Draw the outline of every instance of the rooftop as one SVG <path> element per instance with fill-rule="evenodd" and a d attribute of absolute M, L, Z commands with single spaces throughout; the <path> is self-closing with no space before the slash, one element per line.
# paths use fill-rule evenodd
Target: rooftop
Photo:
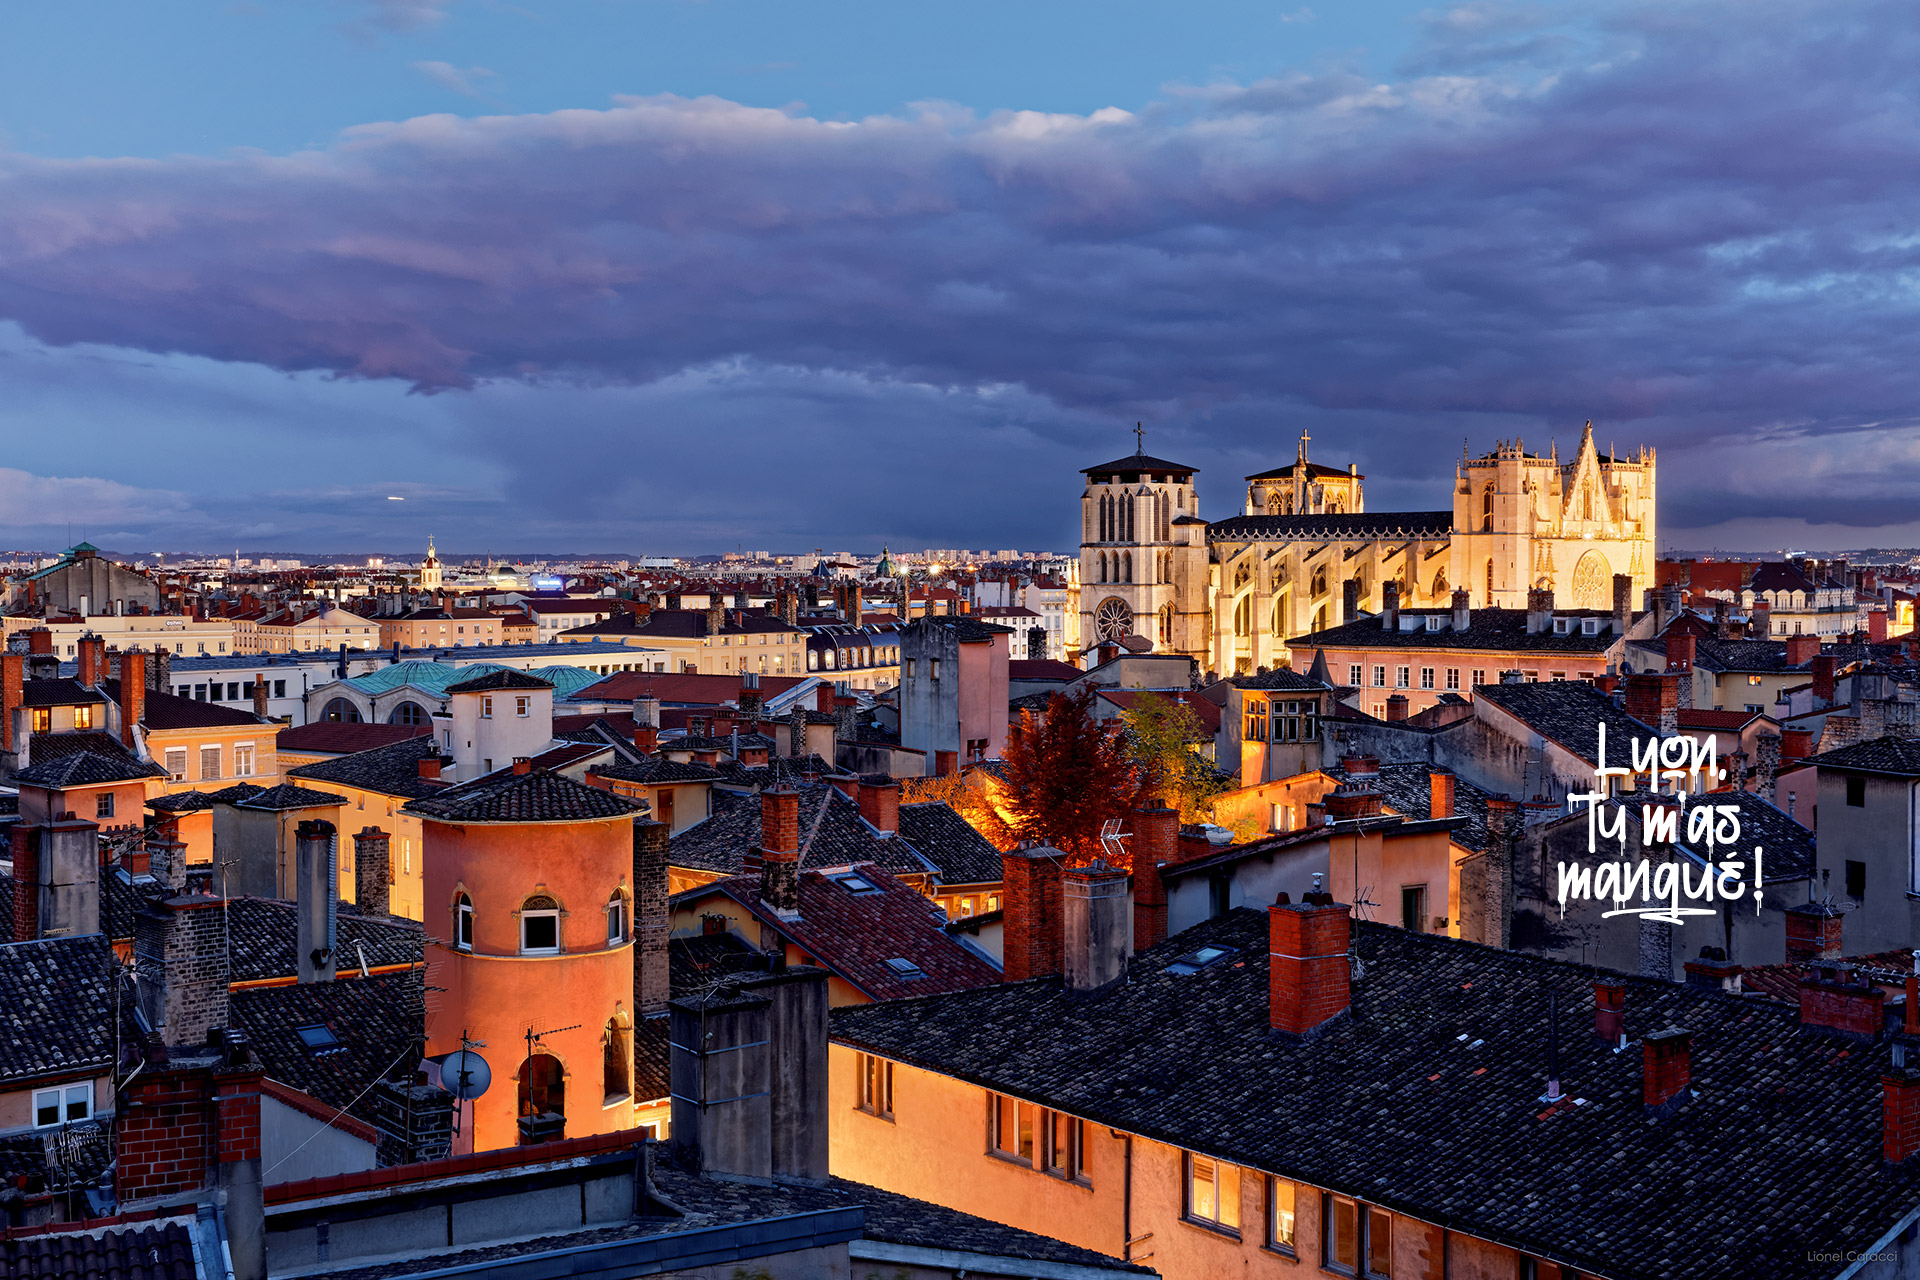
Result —
<path fill-rule="evenodd" d="M 1474 697 L 1508 713 L 1544 737 L 1555 742 L 1589 764 L 1598 764 L 1599 743 L 1598 726 L 1604 722 L 1611 751 L 1609 765 L 1629 763 L 1632 740 L 1658 736 L 1656 731 L 1617 707 L 1611 698 L 1584 681 L 1482 684 L 1473 688 Z"/>
<path fill-rule="evenodd" d="M 430 734 L 429 726 L 347 722 L 317 722 L 303 726 L 280 729 L 275 737 L 278 752 L 348 755 Z"/>
<path fill-rule="evenodd" d="M 1450 511 L 1316 515 L 1240 515 L 1208 523 L 1209 542 L 1304 540 L 1362 540 L 1393 537 L 1446 537 L 1452 533 L 1453 517 Z"/>
<path fill-rule="evenodd" d="M 112 976 L 119 968 L 107 937 L 98 933 L 0 944 L 0 1082 L 20 1083 L 42 1077 L 93 1070 L 107 1072 L 114 1064 L 114 1019 Z"/>
<path fill-rule="evenodd" d="M 559 774 L 537 769 L 518 774 L 509 768 L 409 801 L 404 811 L 445 822 L 473 823 L 584 822 L 634 815 L 643 806 L 603 789 L 585 785 Z"/>
<path fill-rule="evenodd" d="M 1882 1089 L 1889 1053 L 1800 1026 L 1797 1010 L 1696 987 L 1626 976 L 1626 1032 L 1637 1039 L 1670 1026 L 1692 1030 L 1692 1097 L 1663 1120 L 1643 1107 L 1641 1053 L 1612 1053 L 1591 1035 L 1593 968 L 1362 922 L 1352 926 L 1358 972 L 1352 1013 L 1303 1043 L 1270 1033 L 1267 912 L 1241 907 L 1133 957 L 1125 984 L 1093 1000 L 1068 994 L 1056 977 L 920 999 L 838 1008 L 831 1015 L 834 1040 L 1112 1127 L 1345 1194 L 1598 1274 L 1666 1279 L 1830 1276 L 1819 1256 L 1869 1248 L 1920 1203 L 1920 1163 L 1888 1168 L 1882 1160 Z M 1542 1106 L 1550 991 L 1561 1009 L 1560 1074 L 1568 1102 Z M 1203 944 L 1230 948 L 1231 959 L 1182 975 L 1167 966 Z M 1461 1177 L 1461 1153 L 1470 1153 L 1475 1176 Z"/>
<path fill-rule="evenodd" d="M 1557 610 L 1555 619 L 1597 620 L 1597 633 L 1588 636 L 1577 623 L 1562 633 L 1552 627 L 1529 635 L 1526 609 L 1490 608 L 1472 609 L 1466 630 L 1453 630 L 1451 609 L 1401 609 L 1402 626 L 1387 629 L 1377 614 L 1288 639 L 1289 647 L 1453 649 L 1503 651 L 1545 651 L 1598 656 L 1620 639 L 1611 629 L 1611 612 L 1599 610 Z M 1439 630 L 1428 629 L 1426 619 L 1437 618 L 1443 623 Z M 1412 629 L 1404 625 L 1407 619 L 1420 620 Z"/>

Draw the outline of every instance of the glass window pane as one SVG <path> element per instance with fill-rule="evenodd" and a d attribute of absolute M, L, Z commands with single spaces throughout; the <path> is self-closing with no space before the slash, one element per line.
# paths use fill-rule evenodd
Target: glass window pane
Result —
<path fill-rule="evenodd" d="M 1190 1203 L 1192 1216 L 1212 1220 L 1216 1217 L 1216 1203 L 1214 1179 L 1214 1165 L 1211 1160 L 1193 1155 L 1190 1159 Z"/>
<path fill-rule="evenodd" d="M 1240 1170 L 1238 1166 L 1222 1163 L 1218 1167 L 1218 1192 L 1219 1206 L 1218 1221 L 1224 1226 L 1238 1228 L 1240 1224 Z"/>
<path fill-rule="evenodd" d="M 1014 1113 L 1015 1103 L 1010 1098 L 1000 1097 L 996 1100 L 997 1115 L 996 1134 L 996 1146 L 1000 1151 L 1011 1153 L 1015 1150 L 1017 1138 L 1017 1124 Z"/>
<path fill-rule="evenodd" d="M 1381 1209 L 1369 1207 L 1368 1215 L 1367 1267 L 1370 1275 L 1388 1277 L 1392 1275 L 1392 1255 L 1391 1214 Z"/>
<path fill-rule="evenodd" d="M 1295 1186 L 1291 1181 L 1276 1179 L 1271 1182 L 1270 1205 L 1270 1244 L 1291 1248 L 1295 1242 Z"/>
<path fill-rule="evenodd" d="M 1033 1155 L 1034 1129 L 1034 1108 L 1031 1104 L 1017 1103 L 1019 1128 L 1018 1139 L 1018 1153 L 1023 1159 L 1031 1160 Z"/>
<path fill-rule="evenodd" d="M 48 1091 L 35 1095 L 35 1123 L 39 1126 L 50 1126 L 58 1123 L 60 1118 L 60 1110 L 59 1095 L 57 1091 Z"/>
<path fill-rule="evenodd" d="M 1062 1113 L 1049 1111 L 1050 1125 L 1050 1137 L 1049 1166 L 1054 1170 L 1063 1172 L 1068 1168 L 1071 1151 L 1071 1140 L 1069 1134 L 1069 1119 Z"/>
<path fill-rule="evenodd" d="M 1330 1262 L 1352 1269 L 1358 1265 L 1358 1230 L 1357 1207 L 1353 1201 L 1334 1196 L 1330 1218 L 1329 1247 Z"/>

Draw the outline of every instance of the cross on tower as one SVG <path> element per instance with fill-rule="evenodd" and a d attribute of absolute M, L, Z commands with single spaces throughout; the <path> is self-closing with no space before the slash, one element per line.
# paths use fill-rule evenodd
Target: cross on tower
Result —
<path fill-rule="evenodd" d="M 1135 431 L 1137 443 L 1136 446 L 1136 456 L 1144 456 L 1144 446 L 1143 441 L 1144 433 L 1143 424 L 1137 421 Z"/>
<path fill-rule="evenodd" d="M 1307 445 L 1311 437 L 1303 428 L 1300 438 L 1299 459 L 1302 463 L 1306 462 L 1308 454 Z"/>

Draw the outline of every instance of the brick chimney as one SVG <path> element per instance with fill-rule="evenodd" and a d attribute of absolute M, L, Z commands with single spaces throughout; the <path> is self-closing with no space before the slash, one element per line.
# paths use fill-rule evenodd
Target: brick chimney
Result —
<path fill-rule="evenodd" d="M 705 635 L 711 637 L 719 635 L 723 629 L 725 616 L 724 603 L 716 590 L 710 597 L 710 601 L 705 614 Z"/>
<path fill-rule="evenodd" d="M 1349 905 L 1335 903 L 1329 893 L 1309 892 L 1299 904 L 1277 902 L 1269 907 L 1270 956 L 1269 960 L 1270 1026 L 1276 1031 L 1296 1038 L 1309 1035 L 1349 1009 Z"/>
<path fill-rule="evenodd" d="M 25 632 L 27 639 L 27 654 L 35 656 L 51 656 L 55 652 L 52 631 L 44 626 L 29 629 Z"/>
<path fill-rule="evenodd" d="M 1359 614 L 1360 592 L 1360 584 L 1358 580 L 1350 577 L 1342 582 L 1342 606 L 1341 623 L 1348 623 L 1356 620 Z"/>
<path fill-rule="evenodd" d="M 1690 1095 L 1690 1031 L 1672 1027 L 1647 1035 L 1643 1041 L 1643 1104 L 1648 1111 L 1664 1115 L 1678 1108 Z"/>
<path fill-rule="evenodd" d="M 1623 1041 L 1625 1032 L 1624 1021 L 1626 1001 L 1626 984 L 1619 979 L 1599 979 L 1594 982 L 1595 1038 L 1607 1048 L 1617 1048 Z"/>
<path fill-rule="evenodd" d="M 934 755 L 934 776 L 939 777 L 951 776 L 959 772 L 959 752 L 947 750 L 935 750 Z"/>
<path fill-rule="evenodd" d="M 759 845 L 763 851 L 791 853 L 797 856 L 799 849 L 799 794 L 792 787 L 770 787 L 761 793 L 761 829 Z"/>
<path fill-rule="evenodd" d="M 436 780 L 441 776 L 442 761 L 437 753 L 422 757 L 417 761 L 418 776 L 423 779 Z"/>
<path fill-rule="evenodd" d="M 1882 1075 L 1883 1097 L 1883 1156 L 1890 1164 L 1901 1164 L 1920 1151 L 1920 1070 L 1902 1066 Z"/>
<path fill-rule="evenodd" d="M 1662 673 L 1639 672 L 1626 676 L 1625 707 L 1627 714 L 1667 735 L 1678 731 L 1678 677 Z"/>
<path fill-rule="evenodd" d="M 1742 991 L 1742 966 L 1731 962 L 1723 949 L 1715 947 L 1702 947 L 1700 958 L 1684 961 L 1683 966 L 1686 985 L 1715 990 L 1737 995 Z"/>
<path fill-rule="evenodd" d="M 1085 995 L 1099 993 L 1125 980 L 1126 962 L 1132 952 L 1128 923 L 1127 873 L 1098 860 L 1088 865 L 1065 870 L 1062 881 L 1063 972 L 1067 989 Z"/>
<path fill-rule="evenodd" d="M 1384 631 L 1397 631 L 1399 627 L 1400 599 L 1399 586 L 1397 579 L 1389 579 L 1381 584 L 1382 600 L 1381 625 Z"/>
<path fill-rule="evenodd" d="M 1816 965 L 1814 973 L 1801 979 L 1798 985 L 1799 1012 L 1801 1025 L 1838 1032 L 1854 1039 L 1873 1040 L 1878 1038 L 1885 1026 L 1885 991 L 1877 985 L 1854 980 L 1851 968 L 1844 966 Z"/>
<path fill-rule="evenodd" d="M 1843 918 L 1838 911 L 1824 904 L 1808 903 L 1785 908 L 1785 961 L 1790 964 L 1838 960 L 1842 950 Z"/>
<path fill-rule="evenodd" d="M 1451 594 L 1451 626 L 1454 631 L 1463 632 L 1470 629 L 1471 623 L 1470 593 L 1466 587 L 1460 587 L 1453 590 Z"/>
<path fill-rule="evenodd" d="M 835 709 L 835 691 L 831 683 L 822 680 L 816 687 L 815 696 L 815 710 L 821 714 L 833 714 Z"/>
<path fill-rule="evenodd" d="M 178 894 L 151 901 L 135 921 L 134 966 L 142 1011 L 160 1043 L 170 1046 L 204 1046 L 210 1031 L 228 1024 L 229 972 L 221 897 Z"/>
<path fill-rule="evenodd" d="M 107 670 L 104 639 L 97 634 L 89 632 L 80 638 L 77 649 L 78 657 L 77 680 L 83 687 L 96 688 L 106 678 Z"/>
<path fill-rule="evenodd" d="M 1760 640 L 1770 638 L 1771 632 L 1770 606 L 1766 600 L 1755 598 L 1749 609 L 1749 618 L 1746 631 L 1747 638 Z"/>
<path fill-rule="evenodd" d="M 1385 719 L 1389 722 L 1404 722 L 1408 717 L 1408 700 L 1405 694 L 1396 692 L 1388 696 L 1385 707 Z"/>
<path fill-rule="evenodd" d="M 20 653 L 9 651 L 0 655 L 0 753 L 11 753 L 14 746 L 14 712 L 22 706 L 24 701 L 25 657 Z M 25 767 L 26 762 L 21 760 L 18 767 Z"/>
<path fill-rule="evenodd" d="M 1377 757 L 1363 754 L 1349 754 L 1341 758 L 1340 763 L 1341 768 L 1350 778 L 1377 777 L 1379 773 L 1379 762 Z"/>
<path fill-rule="evenodd" d="M 1819 653 L 1811 659 L 1812 691 L 1815 697 L 1830 705 L 1835 701 L 1837 661 L 1834 655 L 1827 653 Z"/>
<path fill-rule="evenodd" d="M 1814 635 L 1797 634 L 1785 638 L 1786 661 L 1789 666 L 1798 667 L 1810 663 L 1819 652 L 1821 646 L 1819 637 Z"/>
<path fill-rule="evenodd" d="M 634 1007 L 639 1017 L 666 1014 L 670 991 L 668 956 L 669 919 L 667 906 L 670 827 L 665 823 L 637 818 L 633 824 L 633 861 Z"/>
<path fill-rule="evenodd" d="M 389 833 L 377 827 L 369 826 L 354 835 L 355 880 L 355 905 L 361 914 L 385 916 L 390 913 L 391 858 Z"/>
<path fill-rule="evenodd" d="M 270 690 L 268 680 L 257 676 L 251 687 L 251 692 L 254 714 L 261 720 L 268 720 L 270 713 L 269 702 Z"/>
<path fill-rule="evenodd" d="M 878 831 L 891 833 L 898 830 L 898 822 L 900 789 L 898 783 L 891 780 L 883 782 L 862 778 L 859 783 L 857 801 L 861 816 Z"/>
<path fill-rule="evenodd" d="M 1810 730 L 1800 729 L 1783 729 L 1780 734 L 1780 768 L 1782 772 L 1794 767 L 1813 754 L 1813 735 Z"/>
<path fill-rule="evenodd" d="M 1056 849 L 1042 846 L 1003 852 L 1003 980 L 1013 982 L 1058 974 L 1062 967 L 1062 871 L 1065 855 Z"/>
<path fill-rule="evenodd" d="M 1614 574 L 1612 578 L 1613 592 L 1613 628 L 1616 635 L 1625 635 L 1630 627 L 1632 618 L 1632 577 L 1627 574 Z"/>
<path fill-rule="evenodd" d="M 1884 643 L 1888 637 L 1888 615 L 1884 609 L 1875 609 L 1868 612 L 1868 621 L 1867 634 L 1869 643 Z"/>
<path fill-rule="evenodd" d="M 120 734 L 122 744 L 130 750 L 135 750 L 136 740 L 135 728 L 143 721 L 147 691 L 147 652 L 136 647 L 121 655 L 121 673 L 119 686 Z"/>
<path fill-rule="evenodd" d="M 12 940 L 29 941 L 39 937 L 39 832 L 37 827 L 15 822 L 10 831 L 11 858 L 14 884 L 13 901 Z"/>
<path fill-rule="evenodd" d="M 1691 671 L 1694 665 L 1696 650 L 1696 637 L 1690 632 L 1668 634 L 1665 639 L 1666 667 L 1667 671 Z"/>
<path fill-rule="evenodd" d="M 1531 587 L 1527 594 L 1525 631 L 1528 635 L 1551 633 L 1553 617 L 1553 594 L 1551 590 Z"/>
<path fill-rule="evenodd" d="M 1134 908 L 1133 948 L 1137 953 L 1166 940 L 1168 926 L 1168 902 L 1159 866 L 1173 863 L 1178 857 L 1179 816 L 1176 810 L 1157 803 L 1134 810 L 1131 848 Z"/>
<path fill-rule="evenodd" d="M 1442 768 L 1429 768 L 1430 819 L 1450 818 L 1455 816 L 1455 797 L 1456 779 L 1452 771 Z"/>
<path fill-rule="evenodd" d="M 1369 784 L 1358 781 L 1350 781 L 1341 784 L 1322 798 L 1328 820 L 1333 822 L 1357 820 L 1380 817 L 1382 812 L 1382 798 L 1380 793 Z"/>

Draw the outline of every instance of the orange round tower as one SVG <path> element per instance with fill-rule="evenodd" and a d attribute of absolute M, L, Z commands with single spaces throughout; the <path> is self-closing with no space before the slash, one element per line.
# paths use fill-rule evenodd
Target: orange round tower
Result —
<path fill-rule="evenodd" d="M 406 808 L 423 819 L 423 912 L 428 938 L 427 1054 L 434 1058 L 462 1048 L 462 1035 L 479 1044 L 494 1077 L 488 1092 L 463 1108 L 457 1150 L 479 1151 L 633 1127 L 633 816 L 638 806 L 621 797 L 518 762 L 514 766 L 411 802 Z"/>

